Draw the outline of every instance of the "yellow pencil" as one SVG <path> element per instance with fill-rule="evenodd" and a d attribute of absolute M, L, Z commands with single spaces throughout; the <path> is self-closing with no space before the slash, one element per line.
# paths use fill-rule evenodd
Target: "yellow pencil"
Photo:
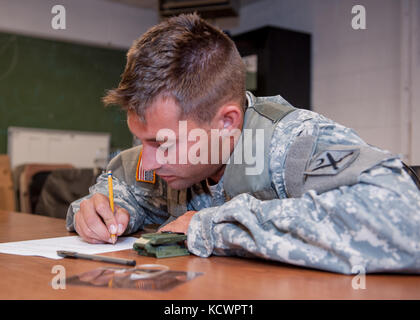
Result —
<path fill-rule="evenodd" d="M 113 192 L 112 175 L 112 171 L 108 171 L 108 180 L 109 198 L 111 211 L 115 214 L 114 209 L 114 201 Z M 116 234 L 111 234 L 111 239 L 114 244 L 115 242 Z"/>

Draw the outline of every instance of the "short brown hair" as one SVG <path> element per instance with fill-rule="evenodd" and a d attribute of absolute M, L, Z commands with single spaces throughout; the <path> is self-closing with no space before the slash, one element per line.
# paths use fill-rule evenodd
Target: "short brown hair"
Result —
<path fill-rule="evenodd" d="M 181 109 L 182 117 L 191 116 L 200 121 L 211 121 L 220 106 L 227 102 L 238 102 L 243 108 L 245 101 L 245 67 L 234 43 L 224 32 L 211 25 L 202 19 L 196 14 L 183 14 L 164 21 L 148 30 L 145 34 L 135 41 L 127 54 L 127 63 L 118 88 L 109 90 L 103 99 L 104 105 L 116 104 L 127 110 L 133 110 L 144 120 L 145 109 L 159 96 L 174 98 Z"/>

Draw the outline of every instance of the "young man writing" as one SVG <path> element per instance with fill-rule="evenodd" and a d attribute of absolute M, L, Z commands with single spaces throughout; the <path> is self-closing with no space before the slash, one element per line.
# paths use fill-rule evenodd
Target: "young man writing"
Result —
<path fill-rule="evenodd" d="M 126 150 L 111 161 L 107 169 L 113 171 L 116 212 L 114 217 L 109 207 L 107 178 L 104 173 L 91 188 L 89 195 L 71 204 L 67 217 L 67 229 L 76 231 L 87 241 L 93 243 L 111 242 L 110 234 L 129 234 L 151 223 L 162 224 L 161 230 L 187 233 L 189 251 L 205 258 L 212 254 L 259 257 L 308 267 L 349 274 L 362 267 L 368 272 L 418 272 L 420 268 L 420 192 L 398 157 L 367 144 L 353 131 L 313 112 L 294 108 L 280 96 L 259 98 L 245 91 L 245 70 L 240 56 L 234 44 L 225 34 L 194 15 L 182 15 L 170 19 L 152 28 L 134 43 L 127 55 L 127 64 L 118 88 L 108 92 L 104 99 L 105 104 L 117 104 L 127 111 L 128 128 L 142 141 L 142 146 Z"/>

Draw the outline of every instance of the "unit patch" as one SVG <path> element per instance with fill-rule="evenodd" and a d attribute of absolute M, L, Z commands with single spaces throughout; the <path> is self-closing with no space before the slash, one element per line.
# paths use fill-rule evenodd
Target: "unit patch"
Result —
<path fill-rule="evenodd" d="M 319 153 L 312 158 L 308 167 L 304 174 L 315 175 L 336 175 L 344 169 L 348 167 L 359 155 L 359 148 L 352 149 L 334 150 L 329 150 L 323 151 Z"/>

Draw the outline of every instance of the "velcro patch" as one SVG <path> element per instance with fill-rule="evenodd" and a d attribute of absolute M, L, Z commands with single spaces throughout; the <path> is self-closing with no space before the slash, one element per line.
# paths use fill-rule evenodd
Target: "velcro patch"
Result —
<path fill-rule="evenodd" d="M 145 171 L 143 168 L 142 163 L 142 152 L 141 150 L 139 157 L 136 173 L 136 181 L 138 181 L 150 183 L 154 184 L 156 179 L 154 170 Z"/>
<path fill-rule="evenodd" d="M 296 139 L 289 148 L 285 163 L 285 186 L 288 197 L 293 198 L 301 197 L 306 191 L 313 190 L 318 194 L 344 186 L 351 186 L 357 183 L 361 174 L 385 160 L 395 157 L 389 153 L 374 148 L 368 145 L 355 145 L 325 144 L 317 143 L 317 136 L 303 136 Z M 313 156 L 313 149 L 317 152 Z"/>
<path fill-rule="evenodd" d="M 326 150 L 319 153 L 312 158 L 304 174 L 311 175 L 335 175 L 337 174 L 352 164 L 354 160 L 359 156 L 360 150 L 358 147 L 353 149 L 331 150 Z"/>

